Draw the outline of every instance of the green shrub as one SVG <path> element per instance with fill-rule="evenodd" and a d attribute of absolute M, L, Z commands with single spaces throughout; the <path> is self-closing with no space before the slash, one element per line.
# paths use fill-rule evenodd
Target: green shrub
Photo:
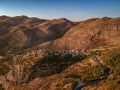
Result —
<path fill-rule="evenodd" d="M 106 69 L 98 65 L 96 66 L 90 66 L 84 69 L 85 70 L 81 73 L 81 77 L 82 81 L 88 82 L 89 81 L 100 79 L 103 79 L 104 77 L 104 76 L 105 71 L 104 73 L 105 70 Z"/>
<path fill-rule="evenodd" d="M 0 64 L 0 75 L 4 75 L 8 73 L 10 69 L 8 66 Z"/>
<path fill-rule="evenodd" d="M 39 76 L 42 77 L 44 77 L 59 73 L 61 72 L 73 64 L 78 62 L 84 59 L 84 57 L 82 56 L 78 56 L 74 57 L 68 56 L 68 55 L 64 57 L 57 55 L 52 55 L 48 57 L 45 57 L 39 60 L 32 66 L 31 66 L 30 70 L 38 71 L 39 70 L 48 70 L 49 68 L 49 73 L 46 73 L 42 72 L 44 73 L 41 72 Z M 36 77 L 36 72 L 34 73 L 35 75 Z M 32 75 L 33 75 L 33 73 L 29 74 Z"/>
<path fill-rule="evenodd" d="M 115 49 L 111 50 L 107 52 L 103 55 L 102 56 L 103 60 L 104 59 L 106 65 L 110 68 L 110 73 L 111 71 L 112 77 L 108 79 L 110 80 L 116 80 L 114 81 L 119 80 L 120 80 L 120 49 Z"/>
<path fill-rule="evenodd" d="M 75 79 L 79 79 L 80 81 L 87 82 L 99 79 L 103 79 L 104 78 L 104 74 L 105 68 L 102 67 L 97 65 L 98 66 L 90 66 L 83 68 L 83 71 L 79 73 L 75 72 L 76 71 L 72 72 L 65 77 L 70 77 Z"/>

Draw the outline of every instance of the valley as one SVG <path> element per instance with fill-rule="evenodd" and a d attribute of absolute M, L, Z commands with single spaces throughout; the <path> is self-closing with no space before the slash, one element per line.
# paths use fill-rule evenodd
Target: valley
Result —
<path fill-rule="evenodd" d="M 56 19 L 50 20 L 46 20 L 33 17 L 21 16 L 12 17 L 6 16 L 0 16 L 0 90 L 119 90 L 120 86 L 120 18 L 112 18 L 108 17 L 98 18 L 94 18 L 83 21 L 73 22 L 65 18 Z"/>

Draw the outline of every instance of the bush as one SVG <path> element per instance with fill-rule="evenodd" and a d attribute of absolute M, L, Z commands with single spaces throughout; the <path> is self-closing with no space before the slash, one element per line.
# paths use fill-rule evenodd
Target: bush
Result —
<path fill-rule="evenodd" d="M 110 68 L 110 71 L 112 75 L 111 79 L 110 77 L 109 80 L 120 80 L 120 49 L 114 49 L 112 50 L 111 50 L 107 52 L 103 55 L 102 56 L 103 60 L 104 59 L 106 65 Z"/>
<path fill-rule="evenodd" d="M 0 64 L 0 75 L 4 75 L 8 73 L 10 69 L 8 66 Z"/>
<path fill-rule="evenodd" d="M 105 68 L 102 67 L 97 65 L 98 66 L 89 66 L 82 69 L 84 70 L 80 73 L 76 73 L 78 72 L 73 71 L 65 77 L 68 77 L 66 78 L 70 77 L 76 79 L 78 79 L 83 82 L 87 82 L 99 79 L 103 79 L 104 78 L 104 74 Z"/>
<path fill-rule="evenodd" d="M 37 75 L 40 77 L 44 77 L 59 73 L 60 73 L 67 68 L 73 64 L 78 62 L 84 59 L 84 57 L 80 56 L 73 57 L 67 56 L 63 57 L 58 55 L 52 55 L 48 57 L 45 57 L 39 60 L 32 66 L 31 66 L 30 70 L 34 70 L 35 73 L 34 74 L 32 73 L 31 72 L 30 76 L 35 76 L 34 79 L 36 77 L 36 73 L 37 73 Z M 39 76 L 38 73 L 36 71 L 40 71 L 39 70 L 41 71 L 42 69 L 43 72 L 40 72 L 39 73 Z M 43 71 L 48 71 L 47 72 L 46 72 Z M 47 73 L 48 72 L 50 72 L 48 73 Z"/>

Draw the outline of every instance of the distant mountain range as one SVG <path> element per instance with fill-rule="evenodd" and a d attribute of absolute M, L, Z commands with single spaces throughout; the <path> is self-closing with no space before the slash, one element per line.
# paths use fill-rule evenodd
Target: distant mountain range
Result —
<path fill-rule="evenodd" d="M 83 21 L 77 22 L 73 22 L 68 20 L 64 18 L 50 20 L 46 20 L 35 18 L 30 18 L 26 16 L 20 16 L 12 17 L 4 16 L 0 16 L 0 48 L 3 49 L 12 48 L 17 50 L 22 49 L 24 49 L 34 47 L 45 48 L 57 50 L 70 49 L 79 49 L 94 48 L 102 46 L 115 45 L 116 45 L 120 44 L 120 18 L 111 18 L 107 17 L 99 18 L 94 18 Z"/>

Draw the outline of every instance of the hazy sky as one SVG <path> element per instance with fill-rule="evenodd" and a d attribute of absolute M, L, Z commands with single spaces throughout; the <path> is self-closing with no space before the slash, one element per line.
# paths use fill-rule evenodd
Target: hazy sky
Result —
<path fill-rule="evenodd" d="M 47 19 L 60 18 L 64 17 L 74 21 L 77 21 L 86 19 L 96 17 L 102 17 L 106 16 L 113 17 L 120 17 L 120 0 L 0 0 L 0 15 L 16 16 L 21 15 L 26 15 L 32 17 L 36 17 L 44 19 L 44 18 Z"/>

